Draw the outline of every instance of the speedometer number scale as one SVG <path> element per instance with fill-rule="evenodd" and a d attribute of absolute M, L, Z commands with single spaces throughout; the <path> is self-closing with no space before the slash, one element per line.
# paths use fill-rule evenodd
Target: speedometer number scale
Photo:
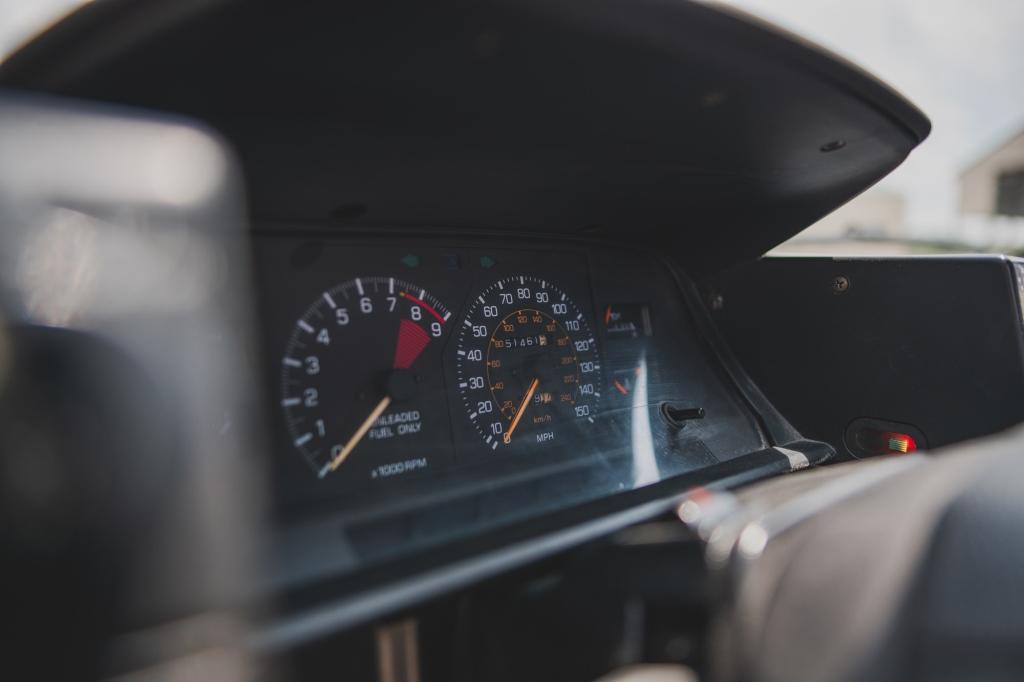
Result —
<path fill-rule="evenodd" d="M 458 385 L 470 421 L 491 450 L 516 445 L 536 446 L 555 442 L 572 424 L 592 420 L 600 394 L 600 366 L 593 333 L 582 310 L 560 288 L 548 281 L 530 276 L 516 276 L 498 280 L 474 299 L 459 330 L 456 350 Z"/>

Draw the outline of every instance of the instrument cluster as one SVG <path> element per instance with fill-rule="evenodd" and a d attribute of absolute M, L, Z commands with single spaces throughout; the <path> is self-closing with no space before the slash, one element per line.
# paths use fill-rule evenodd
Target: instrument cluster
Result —
<path fill-rule="evenodd" d="M 284 535 L 324 534 L 319 557 L 330 573 L 350 571 L 412 552 L 652 484 L 759 449 L 765 444 L 756 422 L 698 334 L 676 275 L 651 254 L 584 243 L 349 237 L 263 232 L 255 238 L 269 392 L 276 436 L 273 465 L 278 523 Z"/>

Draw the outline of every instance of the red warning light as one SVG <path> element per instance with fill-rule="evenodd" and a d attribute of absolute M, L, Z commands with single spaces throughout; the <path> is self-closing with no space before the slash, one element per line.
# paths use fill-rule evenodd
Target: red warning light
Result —
<path fill-rule="evenodd" d="M 905 454 L 913 452 L 917 449 L 917 444 L 913 437 L 907 434 L 891 432 L 885 434 L 887 444 L 890 452 L 894 454 Z"/>
<path fill-rule="evenodd" d="M 844 435 L 844 442 L 850 453 L 856 457 L 866 457 L 882 455 L 901 455 L 913 453 L 929 447 L 923 433 L 913 425 L 864 417 L 853 420 L 848 426 Z"/>

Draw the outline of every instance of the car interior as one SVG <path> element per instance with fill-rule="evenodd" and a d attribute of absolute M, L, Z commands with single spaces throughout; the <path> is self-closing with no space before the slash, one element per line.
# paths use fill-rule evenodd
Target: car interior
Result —
<path fill-rule="evenodd" d="M 1012 680 L 1024 678 L 1024 457 L 1024 260 L 1008 255 L 780 256 L 764 254 L 875 185 L 929 140 L 930 118 L 883 80 L 804 38 L 729 6 L 688 0 L 492 0 L 301 2 L 262 0 L 98 0 L 81 6 L 0 62 L 0 487 L 5 680 L 253 680 L 718 682 L 820 680 Z"/>

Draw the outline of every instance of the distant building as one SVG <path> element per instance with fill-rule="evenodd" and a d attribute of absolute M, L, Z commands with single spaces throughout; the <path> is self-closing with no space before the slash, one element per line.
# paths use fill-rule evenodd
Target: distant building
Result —
<path fill-rule="evenodd" d="M 1024 129 L 974 162 L 960 174 L 960 212 L 965 215 L 982 215 L 1024 217 Z"/>
<path fill-rule="evenodd" d="M 902 195 L 879 188 L 872 188 L 826 216 L 800 234 L 797 239 L 805 241 L 859 240 L 864 239 L 889 240 L 905 238 L 905 202 Z"/>

